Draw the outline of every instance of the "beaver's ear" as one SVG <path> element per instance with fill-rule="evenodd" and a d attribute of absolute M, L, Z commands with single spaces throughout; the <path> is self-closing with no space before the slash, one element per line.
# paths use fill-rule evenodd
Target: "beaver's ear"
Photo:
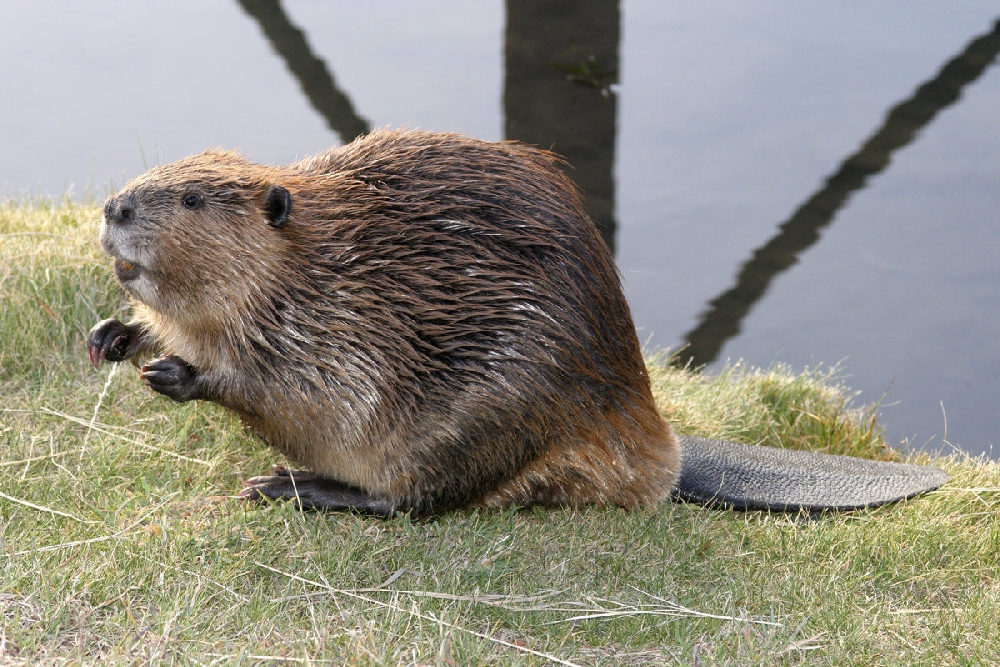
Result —
<path fill-rule="evenodd" d="M 263 208 L 269 225 L 275 228 L 281 227 L 287 219 L 292 206 L 292 199 L 290 194 L 284 187 L 272 185 L 266 189 L 264 196 Z"/>

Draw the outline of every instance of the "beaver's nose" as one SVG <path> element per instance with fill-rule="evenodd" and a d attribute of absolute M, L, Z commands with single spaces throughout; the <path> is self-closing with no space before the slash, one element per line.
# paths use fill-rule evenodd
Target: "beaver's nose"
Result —
<path fill-rule="evenodd" d="M 107 224 L 126 225 L 132 223 L 135 218 L 135 206 L 134 195 L 119 195 L 110 197 L 107 201 L 104 208 L 104 216 Z"/>

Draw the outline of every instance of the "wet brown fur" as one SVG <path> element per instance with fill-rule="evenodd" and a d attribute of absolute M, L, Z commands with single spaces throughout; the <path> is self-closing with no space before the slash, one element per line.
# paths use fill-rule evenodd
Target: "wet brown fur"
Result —
<path fill-rule="evenodd" d="M 350 144 L 285 167 L 258 166 L 233 153 L 212 151 L 156 168 L 130 182 L 108 205 L 133 204 L 136 221 L 125 230 L 102 225 L 102 242 L 109 253 L 142 265 L 143 280 L 124 283 L 134 309 L 133 325 L 144 333 L 129 354 L 177 354 L 205 380 L 200 396 L 237 412 L 266 442 L 322 476 L 362 489 L 394 509 L 426 515 L 458 507 L 598 503 L 633 507 L 653 505 L 668 496 L 680 467 L 677 441 L 655 408 L 638 341 L 614 263 L 572 185 L 549 154 L 516 143 L 489 143 L 449 134 L 379 130 Z M 287 220 L 277 229 L 267 224 L 266 200 L 273 185 L 287 189 L 292 203 Z M 180 203 L 191 192 L 202 198 L 203 206 L 190 211 Z"/>

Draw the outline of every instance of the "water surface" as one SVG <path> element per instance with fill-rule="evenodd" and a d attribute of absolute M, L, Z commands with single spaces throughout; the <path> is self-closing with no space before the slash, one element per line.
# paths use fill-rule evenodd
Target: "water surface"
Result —
<path fill-rule="evenodd" d="M 98 199 L 147 167 L 214 146 L 238 148 L 257 162 L 285 163 L 324 149 L 368 127 L 399 126 L 463 132 L 489 140 L 518 137 L 569 155 L 592 212 L 613 242 L 639 332 L 650 350 L 691 345 L 712 368 L 728 359 L 766 366 L 781 361 L 795 368 L 837 366 L 862 403 L 880 401 L 889 438 L 934 450 L 954 444 L 971 453 L 990 452 L 1000 430 L 1000 78 L 994 65 L 996 8 L 985 2 L 836 3 L 734 2 L 664 6 L 659 2 L 577 3 L 569 16 L 563 3 L 400 1 L 369 3 L 262 2 L 78 3 L 7 1 L 0 27 L 0 196 L 70 194 Z"/>

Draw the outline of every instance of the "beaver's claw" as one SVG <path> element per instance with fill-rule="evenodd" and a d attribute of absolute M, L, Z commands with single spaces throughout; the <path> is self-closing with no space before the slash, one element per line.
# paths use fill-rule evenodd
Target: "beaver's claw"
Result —
<path fill-rule="evenodd" d="M 201 388 L 202 384 L 198 371 L 179 357 L 171 355 L 150 361 L 141 368 L 140 377 L 148 387 L 178 402 L 183 402 L 195 399 L 201 398 Z"/>
<path fill-rule="evenodd" d="M 126 359 L 134 334 L 133 329 L 113 317 L 100 322 L 91 329 L 87 337 L 88 355 L 90 362 L 97 367 L 104 361 L 117 362 Z"/>

